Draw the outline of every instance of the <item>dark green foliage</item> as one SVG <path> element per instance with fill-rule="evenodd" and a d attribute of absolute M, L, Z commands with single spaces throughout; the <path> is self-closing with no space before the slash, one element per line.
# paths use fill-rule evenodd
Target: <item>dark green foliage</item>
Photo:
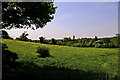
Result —
<path fill-rule="evenodd" d="M 90 47 L 103 48 L 115 48 L 119 46 L 120 40 L 119 41 L 118 37 L 104 38 L 102 38 L 98 39 L 96 35 L 95 38 L 84 38 L 80 39 L 79 37 L 79 39 L 71 40 L 70 36 L 69 38 L 67 37 L 63 38 L 63 40 L 56 40 L 56 44 L 59 45 L 63 45 L 77 47 Z"/>
<path fill-rule="evenodd" d="M 101 48 L 102 46 L 102 44 L 97 43 L 95 46 L 95 48 Z"/>
<path fill-rule="evenodd" d="M 70 37 L 64 37 L 63 40 L 63 42 L 68 42 L 72 41 Z"/>
<path fill-rule="evenodd" d="M 2 80 L 8 80 L 8 79 L 3 79 L 6 78 L 8 74 L 8 72 L 10 75 L 11 73 L 9 73 L 10 71 L 13 71 L 13 69 L 15 69 L 17 65 L 18 66 L 18 63 L 16 62 L 16 59 L 18 59 L 18 55 L 16 53 L 11 52 L 10 50 L 9 51 L 7 45 L 2 43 Z M 10 80 L 10 79 L 9 80 Z"/>
<path fill-rule="evenodd" d="M 85 44 L 89 42 L 89 39 L 85 38 L 83 38 L 81 39 L 83 44 Z"/>
<path fill-rule="evenodd" d="M 52 44 L 56 44 L 56 41 L 53 37 L 51 40 Z"/>
<path fill-rule="evenodd" d="M 55 11 L 57 7 L 54 6 L 53 2 L 13 2 L 15 3 L 11 2 L 10 3 L 8 2 L 3 2 L 2 5 L 2 23 L 3 21 L 2 27 L 5 28 L 9 29 L 14 28 L 24 28 L 24 24 L 26 27 L 27 28 L 35 29 L 42 28 L 48 23 L 46 22 L 51 22 L 51 19 L 52 21 L 54 17 L 53 14 L 55 14 Z M 31 25 L 35 25 L 35 27 L 33 26 Z"/>
<path fill-rule="evenodd" d="M 82 43 L 80 43 L 80 47 L 87 47 L 86 44 Z"/>
<path fill-rule="evenodd" d="M 31 38 L 30 40 L 29 38 L 29 42 L 32 42 Z"/>
<path fill-rule="evenodd" d="M 7 45 L 2 43 L 2 78 L 6 78 L 8 74 L 7 73 L 11 71 L 11 70 L 16 68 L 17 64 L 16 59 L 18 59 L 18 58 L 17 54 L 12 52 L 9 50 L 8 49 Z M 2 79 L 5 80 L 7 79 Z M 11 74 L 10 72 L 9 74 Z"/>
<path fill-rule="evenodd" d="M 40 47 L 37 48 L 37 53 L 41 54 L 40 55 L 40 57 L 44 57 L 43 58 L 51 56 L 50 55 L 49 48 L 40 46 Z"/>
<path fill-rule="evenodd" d="M 73 40 L 75 40 L 75 35 L 73 35 Z"/>
<path fill-rule="evenodd" d="M 60 40 L 58 40 L 56 44 L 61 45 L 62 45 L 62 41 Z"/>
<path fill-rule="evenodd" d="M 9 39 L 14 39 L 12 38 L 11 38 L 7 32 L 8 31 L 2 30 L 2 38 Z"/>
<path fill-rule="evenodd" d="M 78 43 L 82 43 L 82 41 L 79 37 L 78 39 L 76 39 Z"/>
<path fill-rule="evenodd" d="M 75 43 L 72 41 L 68 42 L 66 44 L 67 46 L 71 46 Z"/>
<path fill-rule="evenodd" d="M 40 42 L 41 43 L 45 43 L 45 38 L 41 36 L 40 38 L 39 36 Z"/>
<path fill-rule="evenodd" d="M 26 37 L 30 34 L 28 34 L 26 32 L 22 33 L 22 35 L 18 38 L 15 39 L 17 40 L 26 41 L 30 40 Z"/>
<path fill-rule="evenodd" d="M 116 76 L 112 79 L 109 77 L 107 73 L 100 71 L 102 72 L 87 71 L 75 69 L 71 69 L 62 67 L 50 66 L 42 66 L 42 67 L 32 62 L 27 62 L 28 61 L 24 62 L 21 62 L 19 66 L 17 68 L 13 68 L 10 72 L 13 74 L 11 75 L 3 76 L 3 79 L 1 80 L 24 80 L 22 79 L 29 80 L 119 80 L 118 77 L 119 76 Z M 7 72 L 6 74 L 8 74 Z"/>
<path fill-rule="evenodd" d="M 71 40 L 70 36 L 68 39 L 68 42 L 72 41 Z"/>
<path fill-rule="evenodd" d="M 116 45 L 112 42 L 109 43 L 109 48 L 117 48 L 117 46 L 114 46 Z"/>
<path fill-rule="evenodd" d="M 96 35 L 94 40 L 97 41 L 98 39 Z"/>
<path fill-rule="evenodd" d="M 118 38 L 111 38 L 111 42 L 117 47 L 118 47 Z"/>
<path fill-rule="evenodd" d="M 109 43 L 110 42 L 110 38 L 103 38 L 100 40 L 104 43 Z"/>
<path fill-rule="evenodd" d="M 95 38 L 83 38 L 79 39 L 81 38 L 73 40 L 69 37 L 65 37 L 62 39 L 55 40 L 53 37 L 51 40 L 44 39 L 46 38 L 42 37 L 38 38 L 41 40 L 34 40 L 26 39 L 29 41 L 38 43 L 39 42 L 46 44 L 50 44 L 61 45 L 67 46 L 82 47 L 89 47 L 104 48 L 116 48 L 120 47 L 120 38 L 119 40 L 120 37 L 116 36 L 117 37 L 104 38 L 100 38 L 98 39 L 96 35 Z M 21 39 L 19 38 L 18 38 L 19 40 Z"/>
<path fill-rule="evenodd" d="M 120 34 L 118 33 L 117 32 L 116 37 L 120 37 Z"/>
<path fill-rule="evenodd" d="M 33 42 L 37 43 L 41 41 L 37 40 L 32 40 L 32 42 Z"/>
<path fill-rule="evenodd" d="M 69 37 L 68 39 L 66 36 L 63 40 L 63 42 L 68 42 Z"/>
<path fill-rule="evenodd" d="M 117 47 L 120 47 L 120 34 L 116 34 L 116 37 L 115 37 L 113 42 L 115 43 Z"/>
<path fill-rule="evenodd" d="M 3 64 L 9 65 L 7 64 L 12 65 L 13 62 L 14 64 L 17 58 L 18 60 L 18 58 L 17 54 L 12 52 L 6 49 L 8 48 L 6 44 L 2 44 L 2 60 Z"/>
<path fill-rule="evenodd" d="M 76 47 L 80 47 L 80 44 L 79 43 L 75 43 L 71 46 Z"/>
<path fill-rule="evenodd" d="M 4 30 L 2 30 L 2 38 L 9 39 L 9 37 L 8 33 Z"/>
<path fill-rule="evenodd" d="M 95 47 L 98 48 L 117 48 L 117 46 L 115 46 L 112 42 L 110 43 L 98 44 L 100 43 L 95 44 Z"/>
<path fill-rule="evenodd" d="M 93 41 L 92 40 L 86 45 L 89 47 L 95 47 L 93 45 Z"/>
<path fill-rule="evenodd" d="M 2 49 L 3 51 L 7 48 L 9 47 L 7 45 L 2 43 Z"/>

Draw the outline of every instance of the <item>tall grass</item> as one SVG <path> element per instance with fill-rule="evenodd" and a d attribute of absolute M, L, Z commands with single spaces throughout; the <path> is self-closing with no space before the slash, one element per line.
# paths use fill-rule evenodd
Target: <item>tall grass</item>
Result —
<path fill-rule="evenodd" d="M 3 41 L 2 42 L 8 45 L 8 49 L 13 52 L 17 53 L 18 57 L 19 57 L 16 61 L 20 63 L 18 67 L 6 73 L 7 74 L 7 78 L 12 78 L 21 79 L 20 76 L 23 76 L 28 79 L 29 77 L 30 79 L 31 80 L 38 79 L 51 80 L 55 79 L 56 80 L 69 79 L 74 80 L 72 79 L 79 80 L 117 80 L 118 74 L 118 49 L 116 48 L 108 49 L 110 48 L 85 48 L 73 47 L 63 46 L 44 44 L 36 43 L 19 41 L 13 40 L 3 39 Z M 41 58 L 37 57 L 38 53 L 36 53 L 38 45 L 39 46 L 44 46 L 49 48 L 51 57 Z M 34 78 L 31 78 L 32 77 Z"/>

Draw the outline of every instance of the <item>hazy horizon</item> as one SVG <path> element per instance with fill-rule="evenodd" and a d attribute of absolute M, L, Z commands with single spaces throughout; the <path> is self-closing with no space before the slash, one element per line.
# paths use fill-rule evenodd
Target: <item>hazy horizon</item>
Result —
<path fill-rule="evenodd" d="M 55 2 L 55 6 L 58 6 L 58 8 L 55 13 L 54 18 L 51 22 L 47 23 L 47 24 L 44 28 L 35 30 L 27 29 L 29 30 L 23 29 L 15 29 L 7 30 L 7 31 L 11 37 L 16 38 L 14 37 L 19 37 L 25 30 L 29 34 L 28 38 L 35 40 L 38 40 L 41 35 L 47 39 L 55 38 L 56 39 L 61 39 L 65 37 L 72 37 L 74 34 L 76 37 L 77 38 L 86 38 L 84 37 L 92 38 L 95 36 L 99 37 L 97 38 L 107 37 L 111 37 L 118 33 L 118 3 L 116 2 Z"/>

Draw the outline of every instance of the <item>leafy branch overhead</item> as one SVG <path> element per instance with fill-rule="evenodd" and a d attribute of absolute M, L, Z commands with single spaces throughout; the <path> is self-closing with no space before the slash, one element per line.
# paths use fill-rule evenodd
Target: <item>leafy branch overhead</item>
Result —
<path fill-rule="evenodd" d="M 43 28 L 47 23 L 48 22 L 52 22 L 50 21 L 54 19 L 55 10 L 58 8 L 56 7 L 55 7 L 53 2 L 17 2 L 13 3 L 3 2 L 2 5 L 2 28 L 8 29 L 15 28 L 28 28 L 26 29 L 30 28 L 34 30 L 34 29 Z M 36 26 L 31 26 L 34 25 Z"/>

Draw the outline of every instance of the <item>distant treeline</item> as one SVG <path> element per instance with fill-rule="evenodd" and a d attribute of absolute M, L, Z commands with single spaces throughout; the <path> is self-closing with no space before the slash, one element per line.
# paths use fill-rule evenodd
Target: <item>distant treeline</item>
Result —
<path fill-rule="evenodd" d="M 119 37 L 120 38 L 118 33 L 115 37 L 105 38 L 97 38 L 97 36 L 94 37 L 96 38 L 83 38 L 79 39 L 81 38 L 77 39 L 71 39 L 70 37 L 66 37 L 62 39 L 59 40 L 57 39 L 52 38 L 51 40 L 47 40 L 43 37 L 41 38 L 40 36 L 40 40 L 29 40 L 30 42 L 34 42 L 47 44 L 62 45 L 66 46 L 81 47 L 89 47 L 104 48 L 116 48 L 120 47 L 120 41 Z"/>
<path fill-rule="evenodd" d="M 23 33 L 22 34 L 19 38 L 16 38 L 16 40 L 26 41 L 38 43 L 50 44 L 59 45 L 69 46 L 78 47 L 89 47 L 104 48 L 119 48 L 120 46 L 120 41 L 119 37 L 120 39 L 120 34 L 116 34 L 116 36 L 108 38 L 99 38 L 96 36 L 93 38 L 80 38 L 82 39 L 78 38 L 80 39 L 75 39 L 75 37 L 74 35 L 72 40 L 70 37 L 65 37 L 62 39 L 57 39 L 51 38 L 53 39 L 48 40 L 41 36 L 40 38 L 39 36 L 39 40 L 32 40 L 27 38 L 28 34 L 25 32 Z M 2 36 L 5 36 L 3 37 L 4 39 L 6 34 Z M 9 35 L 7 33 L 7 37 L 7 39 Z M 8 38 L 13 39 L 11 37 Z"/>

